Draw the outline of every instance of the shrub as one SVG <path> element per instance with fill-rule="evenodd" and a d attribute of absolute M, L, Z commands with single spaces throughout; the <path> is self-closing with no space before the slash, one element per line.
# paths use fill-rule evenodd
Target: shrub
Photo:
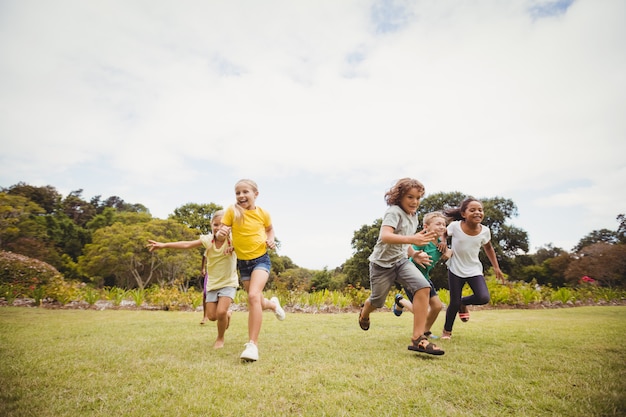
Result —
<path fill-rule="evenodd" d="M 66 281 L 60 276 L 58 276 L 45 286 L 45 293 L 46 297 L 59 302 L 64 305 L 72 301 L 79 301 L 81 293 L 81 288 L 85 284 L 75 281 Z"/>
<path fill-rule="evenodd" d="M 46 285 L 56 280 L 63 280 L 62 276 L 57 269 L 46 263 L 33 258 L 11 252 L 4 251 L 0 251 L 0 296 L 4 297 L 10 305 L 15 298 L 25 297 L 34 298 L 37 304 L 43 299 Z"/>

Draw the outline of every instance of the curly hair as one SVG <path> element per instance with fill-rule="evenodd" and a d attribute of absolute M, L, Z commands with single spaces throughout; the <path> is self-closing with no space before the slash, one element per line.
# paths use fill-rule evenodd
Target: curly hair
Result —
<path fill-rule="evenodd" d="M 399 205 L 403 196 L 412 189 L 416 189 L 420 192 L 422 197 L 425 193 L 425 188 L 423 184 L 419 181 L 415 179 L 409 178 L 404 178 L 397 181 L 395 185 L 385 193 L 385 200 L 388 206 L 395 205 Z"/>

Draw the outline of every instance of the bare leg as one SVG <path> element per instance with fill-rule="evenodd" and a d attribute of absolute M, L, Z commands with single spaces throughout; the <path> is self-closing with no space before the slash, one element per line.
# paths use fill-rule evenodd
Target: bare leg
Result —
<path fill-rule="evenodd" d="M 248 322 L 248 326 L 249 340 L 255 344 L 257 344 L 262 323 L 263 308 L 269 308 L 270 303 L 273 307 L 274 304 L 265 299 L 262 292 L 269 277 L 268 272 L 258 269 L 252 272 L 250 280 L 244 282 L 244 287 L 248 294 L 248 307 L 249 311 Z"/>
<path fill-rule="evenodd" d="M 426 318 L 428 314 L 429 302 L 430 287 L 425 287 L 415 292 L 413 300 L 413 335 L 412 339 L 416 340 L 424 334 L 425 328 Z"/>
<path fill-rule="evenodd" d="M 429 311 L 426 319 L 425 328 L 424 327 L 425 332 L 429 332 L 432 326 L 436 320 L 439 314 L 443 307 L 441 301 L 438 296 L 433 296 L 435 297 L 430 297 L 429 304 Z"/>
<path fill-rule="evenodd" d="M 202 325 L 206 323 L 209 320 L 207 308 L 207 304 L 208 303 L 204 302 L 204 295 L 203 297 L 203 318 L 201 322 L 199 323 Z"/>
<path fill-rule="evenodd" d="M 365 319 L 369 319 L 369 317 L 370 313 L 377 309 L 370 303 L 369 297 L 364 303 L 363 307 L 360 314 L 360 318 Z"/>
<path fill-rule="evenodd" d="M 219 297 L 218 300 L 216 312 L 217 322 L 217 337 L 213 347 L 216 349 L 222 348 L 224 345 L 224 341 L 225 331 L 228 329 L 232 313 L 229 309 L 232 301 L 229 297 Z"/>

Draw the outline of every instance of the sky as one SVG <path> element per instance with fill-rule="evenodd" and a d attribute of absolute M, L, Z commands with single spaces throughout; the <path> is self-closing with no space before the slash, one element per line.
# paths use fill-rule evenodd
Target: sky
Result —
<path fill-rule="evenodd" d="M 585 235 L 600 229 L 618 230 L 617 215 L 626 212 L 626 3 L 622 0 L 413 0 L 301 0 L 297 1 L 135 0 L 82 1 L 0 0 L 0 188 L 23 182 L 36 186 L 52 185 L 63 195 L 82 188 L 82 198 L 118 196 L 128 203 L 144 204 L 156 218 L 165 218 L 186 203 L 230 205 L 235 202 L 234 185 L 240 178 L 252 178 L 259 186 L 257 205 L 269 211 L 281 246 L 279 253 L 305 269 L 335 269 L 354 254 L 351 244 L 354 232 L 382 217 L 386 208 L 384 194 L 399 178 L 413 177 L 425 184 L 426 193 L 459 192 L 479 198 L 507 197 L 517 205 L 518 215 L 507 222 L 528 232 L 531 253 L 549 244 L 570 251 Z"/>

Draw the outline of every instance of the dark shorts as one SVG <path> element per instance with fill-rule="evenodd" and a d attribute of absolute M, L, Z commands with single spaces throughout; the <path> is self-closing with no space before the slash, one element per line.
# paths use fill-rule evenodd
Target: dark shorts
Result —
<path fill-rule="evenodd" d="M 438 296 L 438 293 L 434 286 L 432 282 L 428 277 L 427 279 L 430 284 L 430 291 L 429 298 L 432 298 Z M 406 294 L 408 299 L 412 302 L 414 294 L 414 293 L 404 288 L 404 290 Z"/>

